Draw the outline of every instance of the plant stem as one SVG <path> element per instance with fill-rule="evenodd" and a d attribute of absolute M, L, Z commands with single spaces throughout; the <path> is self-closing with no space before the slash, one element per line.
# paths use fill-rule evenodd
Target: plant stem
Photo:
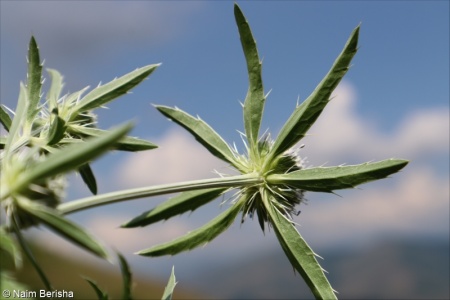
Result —
<path fill-rule="evenodd" d="M 139 188 L 131 189 L 108 193 L 101 195 L 93 196 L 65 203 L 58 205 L 57 210 L 63 214 L 67 214 L 82 210 L 113 203 L 140 198 L 148 197 L 194 190 L 210 188 L 217 188 L 236 187 L 259 184 L 263 183 L 264 179 L 257 173 L 253 173 L 251 174 L 239 175 L 227 177 L 189 181 L 178 183 L 161 185 Z"/>

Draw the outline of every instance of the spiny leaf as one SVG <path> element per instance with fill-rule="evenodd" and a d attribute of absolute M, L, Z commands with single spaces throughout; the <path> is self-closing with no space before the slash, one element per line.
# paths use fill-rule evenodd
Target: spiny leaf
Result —
<path fill-rule="evenodd" d="M 0 105 L 0 122 L 6 131 L 9 131 L 12 123 L 12 121 L 9 115 L 3 107 L 3 105 Z"/>
<path fill-rule="evenodd" d="M 21 209 L 22 209 L 46 225 L 51 229 L 67 239 L 96 255 L 102 258 L 108 259 L 107 251 L 104 248 L 96 239 L 83 229 L 71 221 L 65 218 L 57 211 L 46 206 L 35 203 L 26 199 L 21 199 L 18 203 Z"/>
<path fill-rule="evenodd" d="M 359 31 L 359 26 L 354 29 L 343 50 L 334 63 L 331 69 L 308 98 L 300 105 L 296 109 L 284 125 L 276 139 L 269 155 L 269 161 L 293 146 L 304 137 L 306 133 L 319 116 L 329 101 L 331 94 L 348 70 L 352 59 L 357 51 L 357 47 Z"/>
<path fill-rule="evenodd" d="M 132 124 L 126 124 L 99 137 L 90 139 L 83 143 L 74 143 L 64 148 L 57 152 L 51 153 L 45 157 L 45 160 L 29 168 L 29 171 L 20 178 L 17 183 L 18 187 L 24 186 L 36 180 L 57 175 L 75 169 L 106 152 L 132 128 Z"/>
<path fill-rule="evenodd" d="M 210 242 L 229 227 L 233 222 L 240 210 L 244 202 L 245 201 L 240 201 L 212 220 L 203 226 L 190 232 L 185 235 L 170 242 L 152 247 L 151 248 L 139 251 L 137 254 L 144 256 L 153 256 L 174 255 L 184 251 L 187 251 Z"/>
<path fill-rule="evenodd" d="M 249 86 L 244 105 L 244 122 L 247 139 L 249 140 L 251 149 L 255 149 L 258 139 L 260 126 L 264 109 L 265 97 L 263 87 L 261 67 L 261 63 L 259 58 L 255 40 L 254 39 L 249 25 L 239 6 L 235 3 L 234 8 L 234 13 L 239 32 L 241 42 L 247 65 L 249 81 Z"/>
<path fill-rule="evenodd" d="M 176 285 L 177 284 L 174 272 L 174 268 L 173 266 L 170 277 L 166 287 L 165 288 L 162 298 L 162 300 L 171 300 L 172 298 L 173 292 Z"/>
<path fill-rule="evenodd" d="M 336 299 L 334 292 L 323 271 L 323 270 L 315 258 L 315 254 L 293 225 L 291 221 L 287 219 L 283 214 L 276 210 L 270 202 L 267 194 L 263 198 L 264 204 L 269 214 L 274 230 L 282 248 L 292 265 L 301 275 L 317 299 Z"/>
<path fill-rule="evenodd" d="M 323 192 L 331 192 L 334 190 L 352 188 L 360 184 L 375 180 L 381 179 L 399 171 L 407 165 L 409 161 L 396 159 L 390 159 L 372 163 L 366 163 L 358 165 L 354 165 L 334 167 L 323 167 L 300 170 L 285 174 L 276 174 L 267 176 L 267 181 L 272 184 L 283 184 L 310 191 Z"/>
<path fill-rule="evenodd" d="M 9 155 L 12 146 L 14 142 L 18 140 L 20 136 L 20 129 L 23 125 L 26 117 L 27 108 L 29 103 L 26 89 L 22 82 L 20 85 L 20 89 L 18 101 L 14 117 L 11 124 L 5 146 L 5 156 Z"/>
<path fill-rule="evenodd" d="M 217 133 L 206 123 L 202 120 L 194 117 L 179 109 L 156 105 L 156 107 L 161 113 L 181 126 L 190 132 L 195 138 L 198 141 L 215 156 L 223 160 L 236 166 L 234 154 L 228 144 L 223 140 L 221 136 Z"/>
<path fill-rule="evenodd" d="M 123 151 L 129 151 L 133 152 L 153 149 L 158 147 L 158 146 L 148 141 L 141 139 L 129 136 L 125 136 L 120 140 L 116 143 L 115 149 Z M 76 125 L 69 125 L 68 132 L 80 134 L 89 137 L 97 137 L 105 134 L 107 131 L 105 130 Z"/>
<path fill-rule="evenodd" d="M 93 90 L 80 100 L 76 107 L 76 111 L 79 112 L 87 111 L 92 109 L 97 108 L 118 97 L 126 93 L 150 75 L 160 64 L 153 64 L 135 70 L 119 78 L 113 80 L 103 85 L 99 86 Z"/>
<path fill-rule="evenodd" d="M 63 77 L 57 70 L 51 69 L 46 69 L 49 74 L 51 78 L 51 85 L 49 90 L 47 94 L 47 99 L 49 103 L 49 110 L 51 111 L 55 108 L 57 107 L 57 101 L 59 100 L 63 86 Z"/>
<path fill-rule="evenodd" d="M 164 202 L 153 209 L 143 213 L 120 227 L 129 228 L 148 225 L 183 213 L 187 211 L 193 211 L 199 207 L 213 200 L 226 191 L 226 189 L 220 188 L 215 188 L 211 189 L 208 189 L 196 191 L 192 191 L 184 192 Z"/>
<path fill-rule="evenodd" d="M 38 111 L 38 105 L 40 100 L 42 84 L 42 66 L 40 60 L 39 50 L 35 39 L 32 35 L 29 45 L 28 58 L 27 91 L 27 95 L 29 100 L 29 104 L 27 114 L 27 124 L 31 129 L 31 124 Z"/>
<path fill-rule="evenodd" d="M 92 194 L 96 195 L 97 193 L 97 185 L 95 176 L 89 164 L 87 163 L 78 168 L 78 171 L 82 178 L 82 179 L 88 187 Z"/>
<path fill-rule="evenodd" d="M 58 114 L 58 112 L 57 108 L 53 108 L 52 114 L 54 118 L 50 126 L 47 145 L 54 145 L 58 143 L 64 136 L 67 128 L 66 123 Z"/>

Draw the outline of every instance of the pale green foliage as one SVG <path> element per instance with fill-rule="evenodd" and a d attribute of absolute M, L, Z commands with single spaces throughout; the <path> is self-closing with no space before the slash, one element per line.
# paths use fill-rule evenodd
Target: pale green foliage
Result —
<path fill-rule="evenodd" d="M 152 149 L 157 146 L 149 142 L 125 135 L 133 128 L 130 123 L 111 130 L 95 129 L 95 116 L 90 110 L 101 106 L 127 92 L 151 74 L 158 65 L 150 65 L 136 70 L 122 77 L 94 89 L 86 97 L 81 97 L 83 91 L 60 97 L 63 85 L 62 76 L 55 70 L 49 70 L 52 83 L 45 99 L 41 101 L 42 79 L 42 68 L 37 44 L 33 36 L 29 44 L 27 84 L 20 84 L 18 103 L 12 119 L 6 110 L 2 106 L 0 112 L 0 120 L 8 135 L 0 141 L 2 151 L 1 156 L 0 203 L 6 214 L 6 222 L 1 229 L 1 249 L 12 257 L 17 267 L 20 265 L 21 258 L 19 246 L 33 265 L 48 290 L 52 287 L 44 272 L 34 257 L 21 233 L 21 229 L 43 224 L 64 238 L 100 257 L 110 259 L 106 248 L 87 231 L 64 216 L 56 208 L 64 196 L 65 175 L 72 171 L 79 171 L 83 179 L 93 193 L 97 192 L 96 180 L 88 163 L 110 150 L 115 149 L 130 151 L 138 151 Z M 11 283 L 10 278 L 1 270 L 2 278 Z M 11 231 L 16 234 L 18 246 L 10 235 Z"/>
<path fill-rule="evenodd" d="M 173 266 L 169 280 L 166 287 L 165 288 L 162 298 L 162 300 L 171 300 L 173 295 L 174 289 L 177 283 L 174 271 L 174 267 Z"/>
<path fill-rule="evenodd" d="M 235 4 L 234 13 L 247 66 L 249 86 L 243 106 L 245 153 L 240 153 L 223 139 L 209 124 L 177 108 L 155 105 L 158 111 L 190 132 L 210 153 L 236 169 L 240 175 L 138 188 L 97 195 L 97 183 L 89 162 L 110 150 L 141 151 L 156 148 L 150 142 L 126 135 L 132 127 L 128 124 L 110 130 L 96 129 L 96 116 L 93 111 L 127 92 L 148 77 L 159 65 L 155 64 L 142 67 L 103 85 L 99 85 L 84 96 L 87 88 L 61 97 L 64 84 L 62 75 L 57 70 L 47 69 L 52 82 L 45 99 L 41 99 L 42 81 L 42 67 L 37 43 L 32 36 L 29 47 L 27 85 L 20 84 L 18 104 L 13 118 L 0 106 L 0 121 L 9 136 L 0 138 L 1 158 L 0 203 L 7 216 L 5 227 L 1 229 L 0 248 L 13 258 L 18 267 L 21 260 L 20 248 L 31 262 L 48 289 L 51 285 L 23 238 L 21 230 L 29 226 L 44 225 L 71 242 L 100 257 L 110 259 L 107 249 L 87 231 L 64 216 L 69 213 L 121 201 L 174 193 L 181 193 L 150 210 L 143 213 L 121 226 L 127 228 L 145 226 L 194 210 L 230 191 L 235 192 L 230 207 L 208 223 L 172 241 L 143 250 L 137 253 L 146 256 L 174 255 L 209 243 L 227 229 L 241 213 L 241 223 L 247 218 L 256 216 L 263 231 L 267 225 L 273 228 L 280 245 L 295 270 L 299 272 L 317 299 L 335 299 L 336 295 L 311 249 L 295 227 L 293 216 L 306 191 L 331 193 L 336 190 L 351 188 L 367 182 L 384 178 L 401 170 L 409 162 L 398 158 L 349 166 L 304 168 L 295 148 L 319 116 L 329 101 L 331 94 L 348 70 L 358 46 L 359 26 L 355 28 L 329 71 L 308 98 L 295 109 L 274 140 L 268 135 L 259 136 L 266 97 L 263 86 L 261 62 L 249 24 L 239 7 Z M 78 171 L 94 196 L 63 203 L 64 176 L 71 171 Z M 132 299 L 132 276 L 124 256 L 118 255 L 123 279 L 123 299 Z M 162 299 L 171 299 L 176 282 L 173 269 Z M 99 299 L 108 299 L 108 295 L 92 279 L 86 279 Z M 2 271 L 1 276 L 11 287 L 16 283 Z M 16 240 L 11 237 L 11 233 L 16 234 Z"/>

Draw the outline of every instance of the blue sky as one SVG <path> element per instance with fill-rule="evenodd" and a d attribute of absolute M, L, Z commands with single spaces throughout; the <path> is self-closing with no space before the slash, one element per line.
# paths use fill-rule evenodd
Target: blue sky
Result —
<path fill-rule="evenodd" d="M 271 90 L 267 103 L 262 127 L 275 135 L 293 110 L 298 98 L 303 101 L 327 72 L 354 27 L 361 23 L 359 50 L 347 75 L 336 91 L 336 96 L 304 141 L 306 147 L 300 151 L 310 165 L 353 163 L 397 157 L 413 160 L 404 171 L 384 181 L 365 185 L 359 190 L 340 192 L 341 198 L 331 195 L 308 195 L 309 204 L 300 208 L 303 212 L 298 219 L 301 232 L 319 254 L 321 249 L 368 243 L 386 236 L 449 237 L 449 1 L 256 1 L 239 3 L 250 23 L 263 61 L 263 75 L 266 92 Z M 114 153 L 94 163 L 94 171 L 98 176 L 100 192 L 145 185 L 215 176 L 210 170 L 228 170 L 197 144 L 195 140 L 164 118 L 152 107 L 151 103 L 177 106 L 194 115 L 198 114 L 228 141 L 242 145 L 237 131 L 243 128 L 241 105 L 247 89 L 246 68 L 233 15 L 233 2 L 229 1 L 89 1 L 1 1 L 0 54 L 1 103 L 14 108 L 20 81 L 26 81 L 26 52 L 31 33 L 36 37 L 46 67 L 59 70 L 65 77 L 67 93 L 108 81 L 146 64 L 163 63 L 149 78 L 129 94 L 99 112 L 99 127 L 106 128 L 131 119 L 137 122 L 132 134 L 149 139 L 160 145 L 160 149 L 140 154 Z M 174 238 L 212 218 L 220 209 L 217 202 L 200 211 L 148 229 L 120 234 L 115 227 L 144 209 L 148 209 L 157 201 L 144 200 L 78 214 L 72 218 L 93 228 L 97 235 L 128 253 Z M 157 268 L 169 268 L 173 262 L 189 269 L 201 262 L 238 260 L 239 256 L 251 253 L 263 245 L 269 249 L 277 247 L 273 234 L 262 235 L 256 222 L 246 222 L 242 227 L 237 224 L 229 232 L 203 249 L 176 258 L 156 260 Z M 67 198 L 72 199 L 87 194 L 79 178 L 73 177 Z M 146 260 L 133 258 L 138 268 Z M 231 245 L 242 250 L 230 252 Z"/>

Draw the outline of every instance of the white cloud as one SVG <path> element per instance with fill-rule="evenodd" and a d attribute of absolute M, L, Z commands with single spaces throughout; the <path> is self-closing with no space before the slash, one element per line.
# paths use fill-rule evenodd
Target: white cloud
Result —
<path fill-rule="evenodd" d="M 312 160 L 315 165 L 330 162 L 341 164 L 350 162 L 341 159 L 352 159 L 352 163 L 363 162 L 360 160 L 376 160 L 394 157 L 413 160 L 424 155 L 444 154 L 449 152 L 449 113 L 448 108 L 432 108 L 415 112 L 407 116 L 400 124 L 397 130 L 389 134 L 382 133 L 374 124 L 374 120 L 363 119 L 355 112 L 355 106 L 357 99 L 357 93 L 350 83 L 343 81 L 333 93 L 334 97 L 318 120 L 311 128 L 307 137 L 302 141 L 307 147 L 301 152 Z"/>

